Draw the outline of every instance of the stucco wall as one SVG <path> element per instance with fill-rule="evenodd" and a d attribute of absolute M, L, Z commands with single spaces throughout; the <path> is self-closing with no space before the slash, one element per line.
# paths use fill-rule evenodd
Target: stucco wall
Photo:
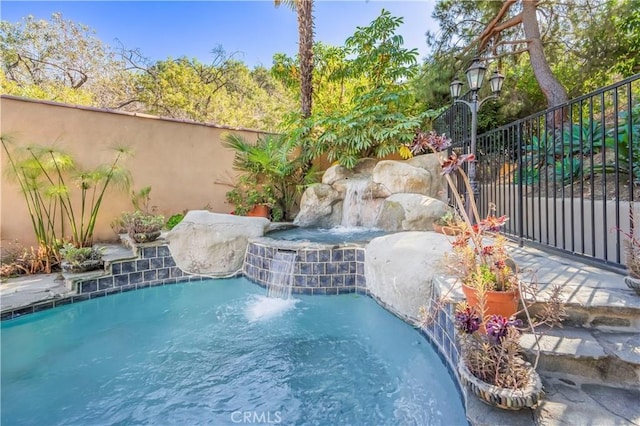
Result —
<path fill-rule="evenodd" d="M 54 144 L 72 154 L 79 165 L 89 168 L 113 159 L 112 145 L 123 144 L 131 148 L 135 154 L 124 163 L 131 172 L 135 190 L 151 185 L 151 205 L 166 217 L 184 210 L 210 208 L 213 212 L 227 213 L 233 208 L 225 202 L 225 193 L 231 188 L 223 183 L 231 183 L 236 174 L 232 167 L 234 153 L 222 145 L 223 134 L 231 131 L 241 135 L 250 141 L 255 141 L 260 133 L 256 131 L 160 118 L 153 116 L 116 112 L 4 96 L 0 97 L 0 132 L 13 138 L 16 144 Z M 1 152 L 2 171 L 0 193 L 0 238 L 4 241 L 17 239 L 24 244 L 34 244 L 33 233 L 25 203 L 16 183 L 8 179 L 6 154 Z M 133 210 L 129 195 L 112 189 L 105 199 L 99 215 L 95 236 L 96 241 L 112 240 L 115 236 L 108 224 L 122 212 Z"/>

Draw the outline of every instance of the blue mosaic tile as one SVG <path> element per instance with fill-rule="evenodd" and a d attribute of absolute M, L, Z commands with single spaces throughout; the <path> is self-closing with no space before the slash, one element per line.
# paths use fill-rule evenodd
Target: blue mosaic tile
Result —
<path fill-rule="evenodd" d="M 312 294 L 315 295 L 327 295 L 327 288 L 323 287 L 319 288 L 313 288 L 312 290 Z"/>
<path fill-rule="evenodd" d="M 356 285 L 356 279 L 355 275 L 346 275 L 345 278 L 344 282 L 345 286 L 349 286 L 352 287 Z"/>
<path fill-rule="evenodd" d="M 157 270 L 149 270 L 143 272 L 143 280 L 146 281 L 152 281 L 158 279 L 157 272 Z"/>
<path fill-rule="evenodd" d="M 339 262 L 343 261 L 344 254 L 344 250 L 340 249 L 333 249 L 331 253 L 331 261 L 334 262 Z"/>
<path fill-rule="evenodd" d="M 350 287 L 343 287 L 337 289 L 337 294 L 350 294 L 355 292 L 354 288 Z"/>
<path fill-rule="evenodd" d="M 180 277 L 181 277 L 183 276 L 183 272 L 177 267 L 173 267 L 172 269 L 171 267 L 170 274 L 171 278 Z"/>
<path fill-rule="evenodd" d="M 93 292 L 98 290 L 98 287 L 97 280 L 89 280 L 82 282 L 80 285 L 80 293 L 88 293 Z"/>
<path fill-rule="evenodd" d="M 88 294 L 84 294 L 73 296 L 71 299 L 71 303 L 76 303 L 82 301 L 89 300 L 90 298 L 90 294 L 86 293 Z"/>
<path fill-rule="evenodd" d="M 55 301 L 55 306 L 61 306 L 69 304 L 71 304 L 73 300 L 72 301 L 72 297 L 69 297 L 61 299 Z"/>
<path fill-rule="evenodd" d="M 3 321 L 8 320 L 13 318 L 13 311 L 8 311 L 0 314 L 0 321 Z"/>
<path fill-rule="evenodd" d="M 333 275 L 338 273 L 339 271 L 339 265 L 335 263 L 327 263 L 326 266 L 326 273 L 329 275 Z"/>
<path fill-rule="evenodd" d="M 142 272 L 136 272 L 129 274 L 129 283 L 132 284 L 137 284 L 142 282 L 143 280 Z"/>
<path fill-rule="evenodd" d="M 331 285 L 331 276 L 329 275 L 320 275 L 319 278 L 319 285 L 322 287 L 327 287 Z"/>
<path fill-rule="evenodd" d="M 356 262 L 355 265 L 356 270 L 355 273 L 360 275 L 364 275 L 365 272 L 364 263 L 358 262 Z"/>
<path fill-rule="evenodd" d="M 312 266 L 312 273 L 315 275 L 321 275 L 326 273 L 326 263 L 313 263 Z"/>
<path fill-rule="evenodd" d="M 34 312 L 34 310 L 33 306 L 29 306 L 23 308 L 17 309 L 13 311 L 13 318 L 28 314 L 30 314 Z"/>
<path fill-rule="evenodd" d="M 135 261 L 126 261 L 121 263 L 121 272 L 124 273 L 128 273 L 135 272 Z"/>
<path fill-rule="evenodd" d="M 156 278 L 160 280 L 164 280 L 165 278 L 169 278 L 171 275 L 171 269 L 169 268 L 163 268 L 161 269 L 157 269 L 156 272 Z"/>
<path fill-rule="evenodd" d="M 127 285 L 123 285 L 121 288 L 120 286 L 121 292 L 126 292 L 134 290 L 136 290 L 136 285 L 134 284 L 129 284 Z"/>
<path fill-rule="evenodd" d="M 360 262 L 364 262 L 365 260 L 365 250 L 363 249 L 357 249 L 356 252 L 356 261 Z"/>
<path fill-rule="evenodd" d="M 356 286 L 361 287 L 366 287 L 366 279 L 364 275 L 356 275 Z"/>
<path fill-rule="evenodd" d="M 178 282 L 177 279 L 173 278 L 169 278 L 171 279 L 166 279 L 161 282 L 165 285 L 177 284 L 176 283 Z"/>
<path fill-rule="evenodd" d="M 163 268 L 164 264 L 164 260 L 163 258 L 155 257 L 150 259 L 149 258 L 150 265 L 150 269 L 158 269 Z"/>
<path fill-rule="evenodd" d="M 298 287 L 302 287 L 306 285 L 305 278 L 304 276 L 299 275 L 295 275 L 293 285 Z"/>
<path fill-rule="evenodd" d="M 296 274 L 302 274 L 303 265 L 308 265 L 304 263 L 295 263 L 293 266 L 293 273 Z M 305 272 L 308 273 L 310 272 Z"/>
<path fill-rule="evenodd" d="M 90 298 L 93 299 L 94 299 L 106 296 L 106 290 L 101 290 L 94 292 L 90 293 Z"/>
<path fill-rule="evenodd" d="M 176 266 L 176 264 L 173 258 L 174 257 L 169 256 L 168 257 L 164 257 L 164 267 L 172 267 Z"/>
<path fill-rule="evenodd" d="M 319 260 L 318 250 L 308 250 L 306 253 L 306 261 L 309 262 L 318 262 Z"/>
<path fill-rule="evenodd" d="M 144 271 L 149 269 L 150 263 L 148 259 L 137 260 L 136 265 L 137 271 Z"/>
<path fill-rule="evenodd" d="M 49 301 L 51 302 L 42 303 L 33 306 L 34 313 L 35 312 L 37 312 L 53 308 L 54 307 L 54 303 L 53 301 Z"/>
<path fill-rule="evenodd" d="M 164 257 L 171 256 L 170 250 L 169 250 L 168 246 L 164 245 L 162 246 L 157 247 L 157 256 L 160 257 Z"/>
<path fill-rule="evenodd" d="M 157 247 L 144 247 L 142 250 L 142 258 L 147 259 L 157 257 Z"/>
<path fill-rule="evenodd" d="M 114 285 L 114 280 L 113 276 L 108 276 L 110 277 L 103 277 L 98 279 L 98 289 L 100 290 L 104 290 L 108 288 L 112 288 Z"/>
<path fill-rule="evenodd" d="M 349 262 L 342 262 L 338 264 L 339 266 L 339 273 L 344 274 L 350 273 L 350 266 Z"/>
<path fill-rule="evenodd" d="M 117 275 L 121 274 L 122 270 L 121 263 L 113 263 L 111 266 L 111 274 L 113 275 Z"/>
<path fill-rule="evenodd" d="M 122 275 L 117 275 L 113 277 L 114 279 L 114 285 L 117 286 L 121 286 L 128 285 L 129 283 L 129 276 L 128 274 L 124 274 Z"/>
<path fill-rule="evenodd" d="M 151 280 L 150 279 L 149 284 L 150 287 L 161 286 L 164 284 L 162 280 Z"/>
<path fill-rule="evenodd" d="M 319 250 L 318 253 L 318 257 L 319 262 L 330 262 L 331 260 L 331 254 L 330 250 Z"/>
<path fill-rule="evenodd" d="M 301 263 L 303 264 L 298 264 L 296 265 L 300 265 L 300 273 L 305 275 L 309 275 L 313 273 L 313 265 L 309 263 Z"/>
<path fill-rule="evenodd" d="M 344 252 L 344 260 L 347 261 L 355 261 L 356 259 L 355 253 L 355 249 L 345 249 Z"/>
<path fill-rule="evenodd" d="M 314 275 L 312 275 L 307 277 L 307 286 L 310 287 L 317 287 L 320 285 L 319 282 L 319 277 Z"/>
<path fill-rule="evenodd" d="M 332 276 L 331 285 L 334 287 L 344 286 L 344 276 L 342 275 L 334 275 Z"/>
<path fill-rule="evenodd" d="M 142 283 L 137 283 L 137 288 L 140 289 L 147 288 L 149 287 L 149 283 L 141 282 Z"/>
<path fill-rule="evenodd" d="M 114 288 L 109 288 L 105 290 L 106 295 L 110 295 L 115 293 L 119 293 L 123 290 L 119 287 L 112 287 Z"/>

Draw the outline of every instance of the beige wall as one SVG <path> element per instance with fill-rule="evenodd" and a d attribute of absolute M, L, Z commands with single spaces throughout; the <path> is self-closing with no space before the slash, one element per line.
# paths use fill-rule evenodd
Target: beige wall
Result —
<path fill-rule="evenodd" d="M 225 203 L 225 193 L 231 188 L 223 183 L 231 183 L 236 174 L 231 167 L 234 153 L 221 144 L 224 133 L 232 131 L 254 142 L 260 133 L 252 130 L 229 128 L 144 115 L 139 115 L 16 98 L 3 95 L 0 99 L 0 132 L 13 138 L 16 144 L 55 144 L 72 154 L 79 165 L 89 168 L 113 159 L 113 152 L 108 148 L 120 143 L 133 149 L 134 155 L 124 163 L 132 174 L 135 189 L 151 185 L 151 205 L 166 217 L 184 210 L 210 207 L 212 211 L 228 213 L 233 207 Z M 8 179 L 6 154 L 1 152 L 0 220 L 0 237 L 3 241 L 16 239 L 25 244 L 34 244 L 33 233 L 25 203 L 17 185 Z M 123 211 L 131 211 L 133 207 L 127 194 L 113 190 L 105 198 L 98 219 L 95 241 L 111 240 L 115 236 L 108 224 Z"/>

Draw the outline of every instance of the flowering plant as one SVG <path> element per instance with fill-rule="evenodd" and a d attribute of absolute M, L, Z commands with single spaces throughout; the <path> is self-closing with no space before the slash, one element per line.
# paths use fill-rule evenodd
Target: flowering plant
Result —
<path fill-rule="evenodd" d="M 518 285 L 518 271 L 515 263 L 505 249 L 506 239 L 499 234 L 500 229 L 509 219 L 505 216 L 496 216 L 492 214 L 496 208 L 492 206 L 489 213 L 484 219 L 480 218 L 469 179 L 463 168 L 463 164 L 475 161 L 474 154 L 458 155 L 454 151 L 447 157 L 440 156 L 442 172 L 451 190 L 459 213 L 463 220 L 462 230 L 452 243 L 453 249 L 452 253 L 448 258 L 448 264 L 467 286 L 486 291 L 503 291 L 516 289 Z M 415 155 L 427 152 L 440 153 L 451 147 L 451 140 L 444 135 L 439 135 L 432 131 L 428 132 L 418 131 L 413 141 L 407 148 L 411 155 Z M 456 173 L 460 176 L 469 195 L 466 204 L 452 177 Z"/>
<path fill-rule="evenodd" d="M 455 317 L 455 324 L 460 336 L 461 354 L 464 364 L 474 376 L 486 383 L 504 388 L 515 389 L 520 389 L 527 385 L 530 377 L 530 365 L 523 360 L 519 343 L 521 332 L 519 328 L 523 323 L 518 319 L 508 319 L 499 315 L 492 315 L 485 321 L 486 333 L 480 331 L 482 319 L 475 309 L 463 302 L 457 305 Z"/>

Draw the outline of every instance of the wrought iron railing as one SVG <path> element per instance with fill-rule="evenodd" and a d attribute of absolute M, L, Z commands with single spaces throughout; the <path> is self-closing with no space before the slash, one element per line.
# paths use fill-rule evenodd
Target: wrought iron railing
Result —
<path fill-rule="evenodd" d="M 495 208 L 498 215 L 504 214 L 511 217 L 504 232 L 522 242 L 537 244 L 604 263 L 616 268 L 624 264 L 626 239 L 621 231 L 637 235 L 640 230 L 640 207 L 637 202 L 640 197 L 640 74 L 558 106 L 479 135 L 477 139 L 477 176 L 480 188 L 478 204 L 483 216 Z M 463 151 L 469 150 L 469 109 L 455 104 L 435 120 L 434 127 L 438 133 L 445 133 L 453 139 L 453 146 Z"/>

